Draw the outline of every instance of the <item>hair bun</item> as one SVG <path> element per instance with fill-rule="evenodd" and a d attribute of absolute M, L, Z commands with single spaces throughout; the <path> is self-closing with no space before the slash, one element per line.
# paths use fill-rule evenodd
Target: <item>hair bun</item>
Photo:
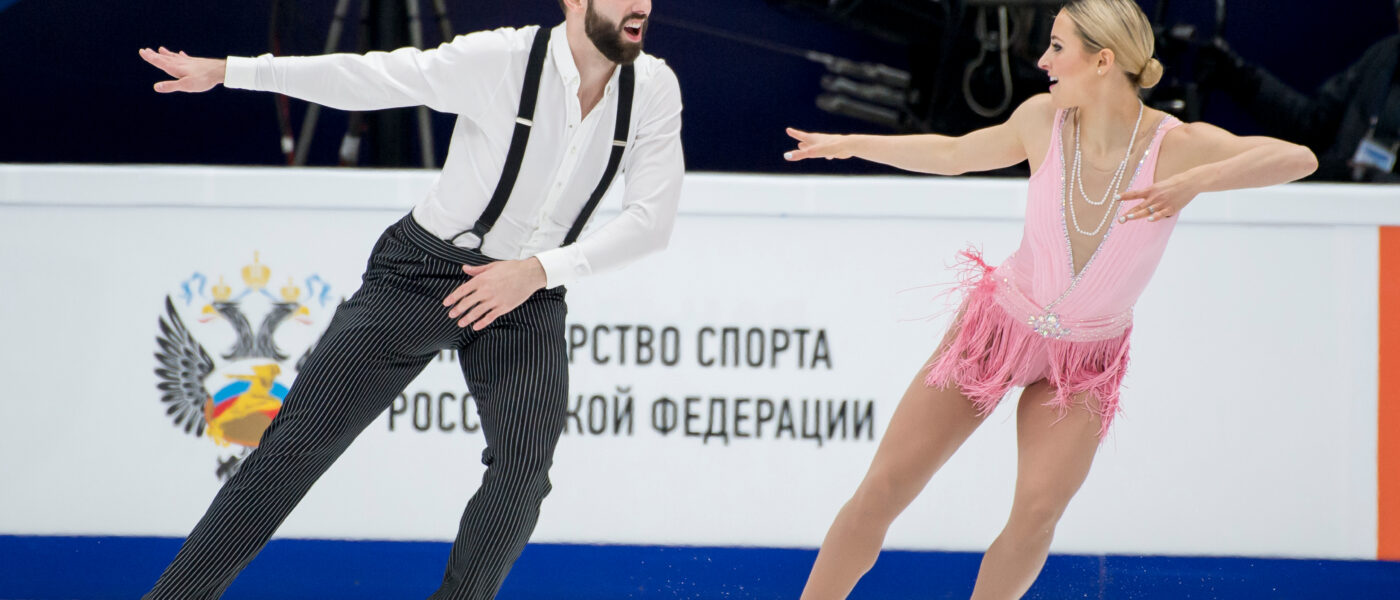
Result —
<path fill-rule="evenodd" d="M 1138 83 L 1141 88 L 1151 88 L 1158 84 L 1162 78 L 1164 69 L 1162 63 L 1154 58 L 1149 58 L 1138 77 Z"/>

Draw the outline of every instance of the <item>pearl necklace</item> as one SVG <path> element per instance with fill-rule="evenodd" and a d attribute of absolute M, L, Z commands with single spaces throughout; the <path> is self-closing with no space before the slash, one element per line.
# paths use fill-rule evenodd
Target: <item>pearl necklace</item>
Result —
<path fill-rule="evenodd" d="M 1078 187 L 1079 194 L 1090 206 L 1103 206 L 1112 198 L 1114 202 L 1105 212 L 1099 224 L 1091 231 L 1086 231 L 1079 225 L 1075 208 L 1075 196 L 1071 188 L 1069 203 L 1071 219 L 1077 232 L 1086 236 L 1096 236 L 1107 223 L 1114 211 L 1118 198 L 1118 191 L 1123 181 L 1141 123 L 1144 112 L 1144 105 L 1140 102 L 1139 111 L 1125 155 L 1106 188 L 1103 198 L 1096 202 L 1089 197 L 1084 188 L 1082 177 L 1082 158 L 1080 129 L 1081 121 L 1076 120 L 1075 143 L 1075 155 L 1072 167 L 1071 179 Z"/>

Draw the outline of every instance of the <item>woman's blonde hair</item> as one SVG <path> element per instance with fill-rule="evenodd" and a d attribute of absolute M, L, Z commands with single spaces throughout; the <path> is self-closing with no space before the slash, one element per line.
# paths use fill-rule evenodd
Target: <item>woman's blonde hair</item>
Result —
<path fill-rule="evenodd" d="M 1116 60 L 1127 74 L 1130 82 L 1141 88 L 1152 88 L 1162 79 L 1163 65 L 1153 57 L 1155 40 L 1151 25 L 1146 16 L 1134 0 L 1072 0 L 1062 9 L 1076 25 L 1081 38 L 1091 53 L 1105 48 L 1113 51 Z"/>

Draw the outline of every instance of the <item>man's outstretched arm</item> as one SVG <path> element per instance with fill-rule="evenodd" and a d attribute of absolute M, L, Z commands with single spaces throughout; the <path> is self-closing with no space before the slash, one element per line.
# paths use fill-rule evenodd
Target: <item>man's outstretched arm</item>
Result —
<path fill-rule="evenodd" d="M 362 111 L 422 105 L 441 111 L 472 116 L 489 105 L 493 94 L 509 73 L 518 54 L 522 54 L 530 37 L 517 30 L 498 30 L 462 35 L 434 49 L 403 48 L 390 52 L 372 52 L 362 55 L 345 53 L 300 57 L 230 57 L 226 60 L 191 57 L 179 51 L 141 49 L 141 57 L 176 79 L 155 85 L 158 92 L 202 92 L 222 83 L 226 87 L 279 93 L 337 109 Z"/>

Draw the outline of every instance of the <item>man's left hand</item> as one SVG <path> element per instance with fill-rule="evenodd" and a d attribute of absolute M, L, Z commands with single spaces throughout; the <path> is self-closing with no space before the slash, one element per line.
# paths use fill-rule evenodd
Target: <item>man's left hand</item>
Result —
<path fill-rule="evenodd" d="M 547 283 L 546 274 L 540 262 L 535 258 L 494 262 L 483 266 L 464 265 L 463 270 L 471 279 L 457 287 L 442 303 L 449 308 L 449 317 L 458 320 L 459 327 L 472 326 L 473 330 L 479 331 L 490 325 L 497 318 L 516 308 Z"/>

